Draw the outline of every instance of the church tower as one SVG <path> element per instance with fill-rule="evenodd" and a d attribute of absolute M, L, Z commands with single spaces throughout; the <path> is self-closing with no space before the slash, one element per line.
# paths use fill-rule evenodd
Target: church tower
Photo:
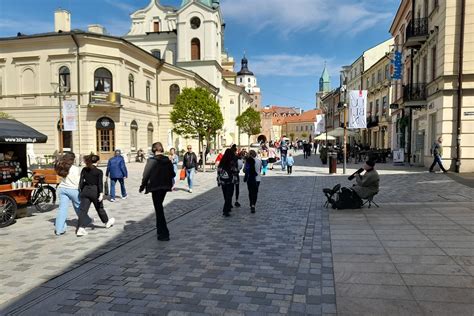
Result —
<path fill-rule="evenodd" d="M 247 93 L 251 95 L 254 101 L 254 105 L 256 109 L 261 109 L 261 91 L 257 84 L 257 79 L 253 72 L 249 70 L 248 65 L 248 60 L 244 53 L 244 56 L 241 61 L 241 70 L 237 74 L 237 85 L 244 87 Z"/>
<path fill-rule="evenodd" d="M 319 104 L 321 99 L 325 94 L 330 92 L 331 90 L 331 84 L 330 77 L 329 73 L 327 69 L 326 62 L 321 76 L 319 80 L 319 88 L 317 93 L 316 94 L 316 108 L 319 108 Z"/>

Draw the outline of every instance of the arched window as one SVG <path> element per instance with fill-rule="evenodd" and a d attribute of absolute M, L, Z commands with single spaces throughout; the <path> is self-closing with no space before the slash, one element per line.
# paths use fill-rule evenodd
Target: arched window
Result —
<path fill-rule="evenodd" d="M 153 50 L 152 51 L 153 56 L 157 58 L 157 59 L 161 59 L 161 50 L 157 49 Z"/>
<path fill-rule="evenodd" d="M 138 125 L 136 121 L 134 120 L 133 120 L 130 125 L 130 138 L 131 144 L 130 142 L 131 150 L 131 151 L 135 151 L 137 150 L 137 146 L 138 136 L 137 138 L 138 130 Z"/>
<path fill-rule="evenodd" d="M 70 92 L 70 85 L 71 87 L 70 78 L 70 71 L 68 67 L 64 66 L 62 66 L 59 70 L 59 85 L 62 87 L 66 87 L 65 91 L 68 92 Z"/>
<path fill-rule="evenodd" d="M 128 78 L 129 88 L 129 96 L 133 98 L 134 96 L 134 77 L 131 73 Z"/>
<path fill-rule="evenodd" d="M 151 101 L 151 85 L 150 81 L 147 81 L 146 84 L 146 101 L 149 102 Z"/>
<path fill-rule="evenodd" d="M 180 93 L 180 87 L 176 84 L 172 84 L 170 87 L 170 104 L 175 104 L 177 97 Z"/>
<path fill-rule="evenodd" d="M 200 60 L 201 58 L 200 41 L 198 38 L 194 38 L 191 42 L 191 60 Z"/>
<path fill-rule="evenodd" d="M 95 71 L 94 76 L 94 87 L 95 91 L 110 92 L 114 91 L 113 90 L 113 86 L 112 75 L 110 71 L 105 68 L 99 68 Z"/>
<path fill-rule="evenodd" d="M 153 136 L 154 128 L 152 123 L 149 123 L 147 127 L 147 143 L 149 148 L 151 148 L 153 143 Z"/>

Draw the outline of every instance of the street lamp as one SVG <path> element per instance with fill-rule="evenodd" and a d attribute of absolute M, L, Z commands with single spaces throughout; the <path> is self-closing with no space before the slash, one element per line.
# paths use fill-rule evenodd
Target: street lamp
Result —
<path fill-rule="evenodd" d="M 343 150 L 343 174 L 346 174 L 346 170 L 347 150 L 347 89 L 346 85 L 342 85 L 341 90 L 344 94 L 343 113 L 343 125 L 344 131 Z"/>
<path fill-rule="evenodd" d="M 62 105 L 62 101 L 65 100 L 68 91 L 68 87 L 66 86 L 60 85 L 59 83 L 55 82 L 51 82 L 51 86 L 54 92 L 53 94 L 54 98 L 58 98 L 59 100 L 59 149 L 59 153 L 63 154 L 63 124 Z"/>

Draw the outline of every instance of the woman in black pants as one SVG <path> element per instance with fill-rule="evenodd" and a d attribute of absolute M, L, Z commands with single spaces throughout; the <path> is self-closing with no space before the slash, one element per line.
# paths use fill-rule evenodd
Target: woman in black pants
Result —
<path fill-rule="evenodd" d="M 163 202 L 167 193 L 172 190 L 173 184 L 173 180 L 176 175 L 174 169 L 173 164 L 169 158 L 164 155 L 163 143 L 157 142 L 152 145 L 152 151 L 155 157 L 148 159 L 143 174 L 141 185 L 139 189 L 140 194 L 145 190 L 145 194 L 151 192 L 156 215 L 157 239 L 160 241 L 170 241 L 170 234 L 168 230 L 163 207 Z"/>
<path fill-rule="evenodd" d="M 84 157 L 84 161 L 86 165 L 81 172 L 80 185 L 79 183 L 80 193 L 80 208 L 78 228 L 76 234 L 78 237 L 87 235 L 88 234 L 85 228 L 90 222 L 88 212 L 91 204 L 93 204 L 101 220 L 105 225 L 106 228 L 110 228 L 114 223 L 116 219 L 112 218 L 109 219 L 103 205 L 103 174 L 102 170 L 98 169 L 96 165 L 100 159 L 97 155 L 89 155 Z"/>
<path fill-rule="evenodd" d="M 231 149 L 227 149 L 224 154 L 219 164 L 217 171 L 217 177 L 218 185 L 222 187 L 225 202 L 223 209 L 223 216 L 227 217 L 230 216 L 232 205 L 232 199 L 234 190 L 235 182 L 235 175 L 238 170 L 237 165 L 234 154 Z"/>
<path fill-rule="evenodd" d="M 257 158 L 257 154 L 254 150 L 250 150 L 249 155 L 250 156 L 246 159 L 246 163 L 244 169 L 245 175 L 244 180 L 247 184 L 249 194 L 249 198 L 251 213 L 255 213 L 256 209 L 256 204 L 258 196 L 258 192 L 261 179 L 262 164 L 261 160 Z"/>

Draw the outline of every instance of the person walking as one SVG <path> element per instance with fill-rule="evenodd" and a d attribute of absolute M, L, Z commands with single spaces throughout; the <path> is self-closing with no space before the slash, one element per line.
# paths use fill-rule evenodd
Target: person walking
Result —
<path fill-rule="evenodd" d="M 217 178 L 218 186 L 221 186 L 223 193 L 224 198 L 223 217 L 229 217 L 232 207 L 232 200 L 235 183 L 235 175 L 237 168 L 236 162 L 234 158 L 234 154 L 231 149 L 226 149 L 217 169 Z"/>
<path fill-rule="evenodd" d="M 128 178 L 128 171 L 126 167 L 124 158 L 123 158 L 119 149 L 116 149 L 114 156 L 108 162 L 106 172 L 106 177 L 110 179 L 110 202 L 115 202 L 115 187 L 117 180 L 120 184 L 121 190 L 121 198 L 126 200 L 127 196 L 124 179 Z"/>
<path fill-rule="evenodd" d="M 78 227 L 76 234 L 79 237 L 84 236 L 88 234 L 85 228 L 88 224 L 89 220 L 88 212 L 91 204 L 93 204 L 101 220 L 107 229 L 113 226 L 115 222 L 114 218 L 109 218 L 103 206 L 103 199 L 104 195 L 103 190 L 103 172 L 96 166 L 100 159 L 98 155 L 89 155 L 84 157 L 85 166 L 81 172 L 79 187 L 80 189 L 80 210 Z"/>
<path fill-rule="evenodd" d="M 288 175 L 291 175 L 292 174 L 292 170 L 294 163 L 294 158 L 292 154 L 293 153 L 289 153 L 288 157 L 287 158 L 287 171 Z"/>
<path fill-rule="evenodd" d="M 186 173 L 187 180 L 188 186 L 188 192 L 191 193 L 193 192 L 193 181 L 194 175 L 197 169 L 198 164 L 198 160 L 196 154 L 192 151 L 192 147 L 193 146 L 189 145 L 187 147 L 187 151 L 184 156 L 183 159 L 183 168 L 185 169 Z"/>
<path fill-rule="evenodd" d="M 433 144 L 432 153 L 434 160 L 431 166 L 430 167 L 429 172 L 434 172 L 434 168 L 437 163 L 444 174 L 448 172 L 444 167 L 442 163 L 442 159 L 443 149 L 442 144 L 443 140 L 440 136 L 437 141 Z"/>
<path fill-rule="evenodd" d="M 282 171 L 285 171 L 286 169 L 286 163 L 288 151 L 288 147 L 286 141 L 284 140 L 282 140 L 279 148 L 281 157 L 281 161 Z"/>
<path fill-rule="evenodd" d="M 258 197 L 258 193 L 259 187 L 261 180 L 261 174 L 262 164 L 261 160 L 257 158 L 257 153 L 253 150 L 249 150 L 249 156 L 246 161 L 244 169 L 245 175 L 244 180 L 247 184 L 249 194 L 249 198 L 251 213 L 256 213 L 256 204 Z"/>
<path fill-rule="evenodd" d="M 176 176 L 178 173 L 178 168 L 179 158 L 174 147 L 170 149 L 169 159 L 171 160 L 175 174 Z M 172 189 L 173 191 L 176 190 L 175 186 L 176 182 L 176 177 L 174 177 L 172 182 L 173 186 Z"/>
<path fill-rule="evenodd" d="M 262 175 L 266 175 L 268 168 L 269 157 L 268 156 L 268 152 L 266 148 L 267 147 L 263 147 L 261 151 L 260 152 L 260 156 L 262 164 Z"/>
<path fill-rule="evenodd" d="M 173 179 L 176 175 L 171 161 L 168 157 L 164 155 L 163 143 L 157 142 L 152 145 L 152 152 L 155 156 L 148 159 L 144 170 L 139 192 L 142 193 L 145 189 L 145 194 L 152 193 L 152 198 L 155 210 L 156 216 L 157 239 L 160 241 L 170 241 L 170 236 L 164 212 L 163 202 L 167 193 L 173 188 Z"/>
<path fill-rule="evenodd" d="M 66 153 L 61 156 L 55 164 L 55 172 L 61 177 L 61 181 L 58 187 L 59 205 L 57 215 L 55 221 L 55 234 L 58 236 L 66 233 L 67 226 L 66 222 L 68 214 L 69 203 L 71 202 L 78 218 L 80 213 L 80 202 L 79 191 L 80 175 L 81 171 L 78 167 L 74 165 L 75 157 L 75 153 Z M 93 220 L 90 218 L 85 221 L 90 224 Z"/>
<path fill-rule="evenodd" d="M 234 178 L 235 186 L 234 190 L 235 194 L 235 202 L 234 206 L 236 207 L 240 207 L 241 205 L 238 200 L 239 200 L 240 190 L 240 170 L 242 170 L 243 166 L 243 161 L 242 152 L 238 154 L 238 150 L 236 144 L 232 145 L 231 149 L 235 157 L 235 162 L 237 166 L 237 169 L 235 175 L 234 173 L 235 180 Z"/>
<path fill-rule="evenodd" d="M 270 144 L 268 152 L 269 159 L 268 160 L 270 170 L 273 170 L 273 166 L 276 161 L 276 157 L 277 157 L 276 151 L 273 144 Z"/>

